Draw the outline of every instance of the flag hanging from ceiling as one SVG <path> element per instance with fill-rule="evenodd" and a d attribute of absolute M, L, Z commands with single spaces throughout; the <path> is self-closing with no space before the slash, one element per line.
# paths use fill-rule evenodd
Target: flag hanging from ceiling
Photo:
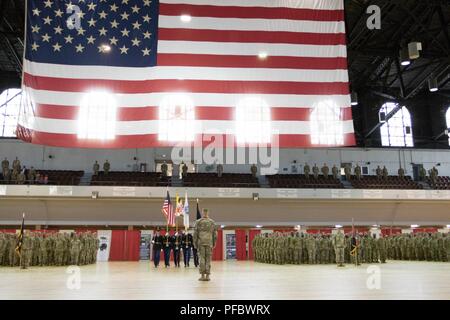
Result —
<path fill-rule="evenodd" d="M 217 135 L 226 146 L 235 145 L 273 144 L 280 147 L 353 146 L 355 142 L 349 92 L 343 0 L 226 0 L 118 0 L 102 1 L 26 0 L 26 46 L 23 67 L 23 96 L 17 131 L 18 137 L 32 143 L 62 147 L 133 148 L 201 144 L 207 144 L 206 133 Z"/>

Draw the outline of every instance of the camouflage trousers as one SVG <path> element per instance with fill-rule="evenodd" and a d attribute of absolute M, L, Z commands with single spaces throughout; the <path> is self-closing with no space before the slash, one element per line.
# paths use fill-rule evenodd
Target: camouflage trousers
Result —
<path fill-rule="evenodd" d="M 336 262 L 338 265 L 342 265 L 344 262 L 344 248 L 342 247 L 336 247 L 335 250 L 336 260 Z"/>
<path fill-rule="evenodd" d="M 212 248 L 209 246 L 199 246 L 198 250 L 199 258 L 200 258 L 199 265 L 199 273 L 201 274 L 205 274 L 209 275 L 210 273 L 210 266 L 212 254 Z"/>
<path fill-rule="evenodd" d="M 45 250 L 40 250 L 39 255 L 39 262 L 40 266 L 47 265 L 47 251 Z"/>
<path fill-rule="evenodd" d="M 311 248 L 308 248 L 308 263 L 311 264 L 315 264 L 316 262 L 316 250 Z"/>

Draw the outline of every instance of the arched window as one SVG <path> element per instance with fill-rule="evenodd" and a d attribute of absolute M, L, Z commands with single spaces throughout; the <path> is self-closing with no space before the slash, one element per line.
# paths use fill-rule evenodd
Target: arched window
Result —
<path fill-rule="evenodd" d="M 3 91 L 0 95 L 0 137 L 15 137 L 16 135 L 15 131 L 17 126 L 18 118 L 20 110 L 21 97 L 22 93 L 21 89 L 14 88 Z"/>
<path fill-rule="evenodd" d="M 101 140 L 112 140 L 115 138 L 116 120 L 117 105 L 113 95 L 105 92 L 93 92 L 86 94 L 81 103 L 78 118 L 78 139 Z"/>
<path fill-rule="evenodd" d="M 239 143 L 271 143 L 271 112 L 270 108 L 264 100 L 258 97 L 248 97 L 250 98 L 245 98 L 239 102 L 236 108 L 236 141 Z"/>
<path fill-rule="evenodd" d="M 314 145 L 343 145 L 344 143 L 343 124 L 341 112 L 341 108 L 332 100 L 328 100 L 319 102 L 313 106 L 313 110 L 310 116 L 311 144 Z"/>
<path fill-rule="evenodd" d="M 450 127 L 450 106 L 447 110 L 446 115 L 446 122 L 447 130 L 450 131 L 449 129 Z M 449 146 L 450 144 L 450 133 L 448 133 L 449 141 Z"/>
<path fill-rule="evenodd" d="M 195 112 L 194 105 L 191 99 L 184 95 L 171 95 L 164 98 L 159 107 L 159 133 L 158 137 L 160 141 L 182 142 L 183 141 L 193 141 L 195 136 Z"/>
<path fill-rule="evenodd" d="M 412 129 L 411 116 L 407 108 L 403 106 L 386 122 L 385 118 L 388 114 L 397 107 L 397 103 L 385 103 L 380 109 L 379 114 L 380 122 L 384 122 L 380 129 L 381 138 L 382 146 L 401 147 L 414 147 Z"/>

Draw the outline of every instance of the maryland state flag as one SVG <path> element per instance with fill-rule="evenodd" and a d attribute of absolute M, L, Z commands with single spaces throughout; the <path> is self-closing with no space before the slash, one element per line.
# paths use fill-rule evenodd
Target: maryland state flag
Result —
<path fill-rule="evenodd" d="M 23 242 L 24 232 L 24 219 L 25 215 L 23 212 L 23 217 L 20 232 L 18 236 L 17 242 L 15 250 L 18 255 L 21 256 Z"/>
<path fill-rule="evenodd" d="M 179 196 L 177 192 L 176 194 L 176 205 L 175 216 L 178 217 L 182 215 L 183 213 L 183 204 L 182 200 Z"/>

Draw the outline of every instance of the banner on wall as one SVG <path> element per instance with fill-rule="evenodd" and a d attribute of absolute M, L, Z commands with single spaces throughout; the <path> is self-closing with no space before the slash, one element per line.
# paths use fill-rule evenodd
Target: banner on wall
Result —
<path fill-rule="evenodd" d="M 140 250 L 139 248 L 140 256 L 140 260 L 150 260 L 151 254 L 151 249 L 152 231 L 150 230 L 141 230 L 140 237 Z"/>
<path fill-rule="evenodd" d="M 97 235 L 97 236 L 99 240 L 99 248 L 97 254 L 97 261 L 107 261 L 109 260 L 109 256 L 111 239 L 112 231 L 110 230 L 98 230 Z"/>

